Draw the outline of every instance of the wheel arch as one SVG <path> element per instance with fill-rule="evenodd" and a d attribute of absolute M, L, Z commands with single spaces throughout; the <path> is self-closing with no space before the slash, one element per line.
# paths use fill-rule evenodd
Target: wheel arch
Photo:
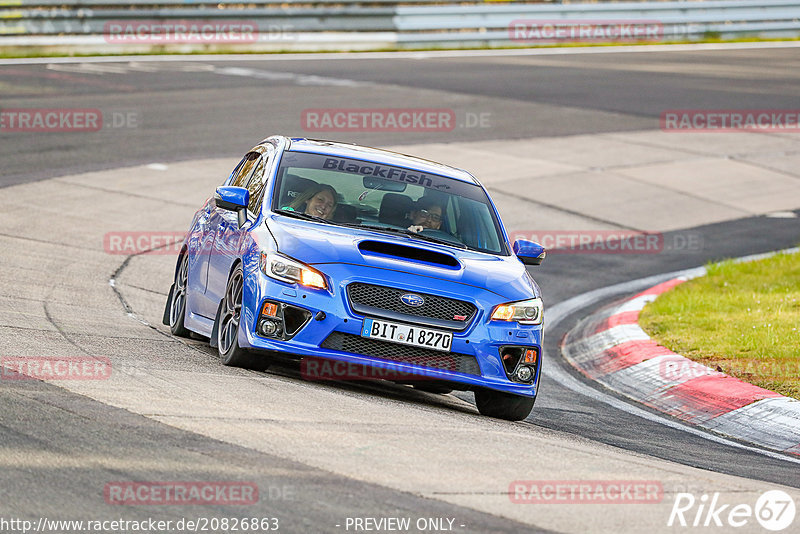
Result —
<path fill-rule="evenodd" d="M 176 259 L 173 275 L 173 281 L 177 275 L 181 260 L 184 255 L 188 254 L 188 245 L 184 244 L 179 252 L 177 256 L 177 261 Z"/>

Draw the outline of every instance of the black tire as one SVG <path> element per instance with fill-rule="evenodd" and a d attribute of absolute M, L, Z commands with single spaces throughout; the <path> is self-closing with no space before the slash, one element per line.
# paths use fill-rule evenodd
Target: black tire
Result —
<path fill-rule="evenodd" d="M 475 397 L 477 408 L 482 415 L 511 421 L 521 421 L 528 417 L 532 410 L 535 402 L 535 397 L 526 397 L 485 389 L 480 389 L 475 391 Z"/>
<path fill-rule="evenodd" d="M 444 384 L 438 383 L 434 381 L 429 382 L 424 382 L 414 383 L 413 386 L 414 388 L 428 393 L 439 394 L 447 394 L 452 393 L 453 389 Z"/>
<path fill-rule="evenodd" d="M 188 279 L 188 256 L 185 252 L 180 258 L 173 285 L 170 291 L 165 315 L 168 317 L 168 325 L 172 334 L 181 337 L 189 337 L 191 332 L 186 328 L 184 324 L 186 309 L 186 294 Z"/>
<path fill-rule="evenodd" d="M 217 347 L 222 363 L 227 366 L 247 368 L 256 368 L 256 359 L 251 351 L 241 348 L 238 343 L 238 337 L 241 314 L 244 281 L 242 267 L 239 263 L 230 275 L 217 319 L 216 331 L 217 335 Z"/>

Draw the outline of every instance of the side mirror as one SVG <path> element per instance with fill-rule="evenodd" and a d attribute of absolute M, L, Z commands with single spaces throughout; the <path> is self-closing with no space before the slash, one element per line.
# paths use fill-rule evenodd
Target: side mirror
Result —
<path fill-rule="evenodd" d="M 238 224 L 241 229 L 247 219 L 247 207 L 249 203 L 249 190 L 243 187 L 227 186 L 221 186 L 216 189 L 214 196 L 215 205 L 221 209 L 237 212 L 238 218 Z"/>
<path fill-rule="evenodd" d="M 546 256 L 546 249 L 541 245 L 532 241 L 522 240 L 516 240 L 512 247 L 514 254 L 526 265 L 540 265 Z"/>

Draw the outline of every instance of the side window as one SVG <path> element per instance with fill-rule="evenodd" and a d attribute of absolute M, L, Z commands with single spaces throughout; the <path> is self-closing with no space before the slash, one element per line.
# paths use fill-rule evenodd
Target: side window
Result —
<path fill-rule="evenodd" d="M 239 187 L 244 187 L 254 168 L 262 156 L 256 152 L 251 152 L 246 155 L 232 175 L 231 182 L 227 185 Z"/>
<path fill-rule="evenodd" d="M 266 158 L 260 158 L 256 168 L 247 186 L 250 193 L 249 200 L 248 210 L 253 213 L 257 213 L 259 204 L 260 204 L 264 188 L 263 176 L 266 165 Z"/>
<path fill-rule="evenodd" d="M 222 185 L 231 185 L 241 169 L 247 160 L 247 156 L 245 156 L 237 165 L 227 178 L 225 180 Z"/>
<path fill-rule="evenodd" d="M 254 214 L 258 213 L 264 195 L 267 175 L 266 170 L 268 167 L 274 151 L 270 149 L 266 154 L 260 155 L 255 165 L 255 169 L 252 174 L 246 186 L 250 193 L 250 201 L 247 210 Z"/>

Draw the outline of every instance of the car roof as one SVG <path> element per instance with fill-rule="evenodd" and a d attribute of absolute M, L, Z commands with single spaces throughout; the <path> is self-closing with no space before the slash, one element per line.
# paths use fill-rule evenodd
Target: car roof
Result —
<path fill-rule="evenodd" d="M 364 159 L 381 163 L 403 167 L 408 167 L 474 184 L 480 185 L 477 179 L 467 171 L 437 162 L 413 156 L 387 150 L 348 143 L 306 138 L 291 138 L 287 150 L 294 151 L 307 152 L 358 159 Z"/>

